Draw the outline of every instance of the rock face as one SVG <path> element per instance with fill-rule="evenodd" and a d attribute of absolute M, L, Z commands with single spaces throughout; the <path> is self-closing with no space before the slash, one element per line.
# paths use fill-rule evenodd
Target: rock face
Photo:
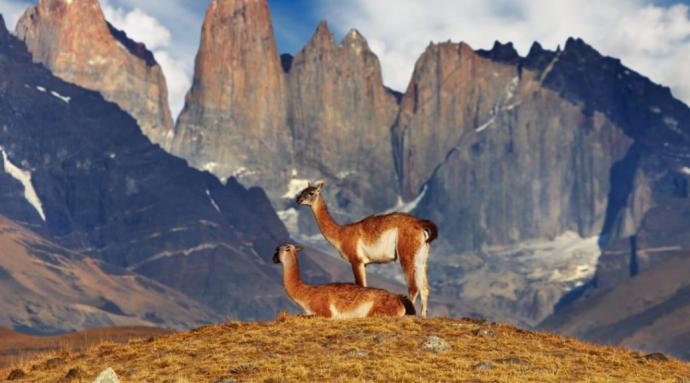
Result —
<path fill-rule="evenodd" d="M 265 0 L 214 0 L 208 8 L 202 31 L 201 44 L 197 54 L 193 85 L 187 96 L 185 106 L 178 120 L 174 141 L 171 149 L 173 153 L 189 160 L 193 166 L 211 171 L 223 179 L 232 176 L 239 176 L 244 183 L 268 186 L 286 178 L 287 170 L 291 164 L 291 144 L 286 118 L 285 80 L 274 38 L 269 9 Z"/>
<path fill-rule="evenodd" d="M 235 175 L 242 183 L 264 187 L 274 206 L 285 214 L 297 214 L 289 210 L 299 189 L 306 186 L 307 180 L 324 179 L 334 187 L 327 194 L 333 211 L 340 218 L 351 220 L 393 206 L 398 196 L 390 143 L 390 130 L 398 109 L 396 97 L 383 86 L 379 62 L 360 33 L 353 29 L 338 45 L 324 21 L 306 46 L 298 55 L 278 57 L 267 2 L 263 0 L 216 0 L 211 3 L 203 26 L 201 44 L 196 61 L 194 83 L 177 124 L 172 152 L 188 160 L 195 167 L 208 170 L 222 178 Z"/>
<path fill-rule="evenodd" d="M 292 61 L 288 73 L 289 124 L 293 135 L 295 166 L 299 173 L 297 177 L 311 179 L 325 178 L 336 185 L 331 190 L 338 190 L 338 194 L 329 198 L 334 208 L 359 212 L 386 209 L 396 200 L 395 179 L 390 141 L 390 128 L 393 124 L 398 106 L 395 98 L 383 85 L 379 60 L 371 51 L 364 37 L 353 28 L 338 45 L 325 22 L 322 22 L 309 42 Z"/>
<path fill-rule="evenodd" d="M 609 172 L 613 164 L 624 156 L 632 141 L 604 114 L 597 111 L 588 114 L 580 105 L 572 103 L 542 84 L 548 73 L 485 58 L 464 44 L 445 43 L 430 46 L 418 61 L 411 83 L 403 99 L 399 118 L 395 128 L 396 158 L 404 195 L 411 199 L 426 187 L 425 197 L 419 209 L 450 233 L 458 234 L 448 237 L 457 250 L 479 250 L 484 246 L 505 245 L 535 238 L 553 238 L 567 231 L 573 231 L 584 237 L 596 236 L 603 225 L 609 188 Z"/>
<path fill-rule="evenodd" d="M 29 7 L 17 24 L 16 31 L 18 37 L 25 42 L 35 61 L 44 64 L 57 76 L 64 80 L 101 93 L 108 100 L 114 102 L 134 117 L 145 134 L 154 142 L 165 146 L 169 145 L 173 124 L 169 108 L 167 86 L 162 70 L 146 47 L 129 39 L 125 33 L 116 29 L 106 22 L 97 0 L 40 0 L 36 6 Z"/>
<path fill-rule="evenodd" d="M 435 220 L 446 234 L 441 237 L 451 245 L 445 254 L 432 258 L 431 271 L 436 290 L 477 303 L 487 317 L 517 320 L 524 325 L 535 325 L 549 314 L 565 292 L 600 274 L 607 255 L 597 265 L 597 241 L 602 247 L 635 233 L 648 210 L 658 203 L 657 193 L 681 192 L 686 182 L 666 174 L 687 166 L 690 131 L 687 107 L 672 97 L 669 91 L 622 66 L 618 60 L 604 57 L 580 40 L 569 39 L 563 51 L 547 51 L 535 44 L 527 57 L 521 57 L 508 45 L 497 44 L 491 51 L 474 51 L 463 44 L 432 44 L 417 63 L 413 77 L 402 102 L 399 116 L 393 131 L 394 152 L 402 193 L 408 201 L 419 195 L 423 196 L 414 213 Z M 558 263 L 561 254 L 547 255 L 552 262 L 547 266 L 538 254 L 547 249 L 570 254 L 571 262 Z"/>
<path fill-rule="evenodd" d="M 3 159 L 0 168 L 0 214 L 31 229 L 48 240 L 86 256 L 163 283 L 212 308 L 216 313 L 242 319 L 266 319 L 274 317 L 278 310 L 294 308 L 283 292 L 281 270 L 269 262 L 275 246 L 288 238 L 288 234 L 273 210 L 264 192 L 258 188 L 246 189 L 231 178 L 225 185 L 212 175 L 188 167 L 184 161 L 168 154 L 145 138 L 132 118 L 115 105 L 107 102 L 98 94 L 57 79 L 43 66 L 34 64 L 23 43 L 11 36 L 0 34 L 0 69 L 4 75 L 0 79 L 0 147 Z M 307 281 L 326 280 L 328 271 L 308 259 L 302 264 Z"/>

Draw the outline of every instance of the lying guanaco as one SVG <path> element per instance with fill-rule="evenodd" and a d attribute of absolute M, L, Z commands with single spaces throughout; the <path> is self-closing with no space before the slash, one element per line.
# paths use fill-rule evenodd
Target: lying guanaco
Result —
<path fill-rule="evenodd" d="M 365 266 L 371 263 L 387 263 L 399 260 L 406 278 L 410 300 L 414 303 L 418 294 L 421 293 L 421 314 L 426 318 L 428 310 L 427 306 L 429 290 L 427 272 L 427 264 L 431 243 L 438 235 L 437 227 L 433 222 L 419 219 L 409 214 L 397 213 L 370 216 L 360 221 L 346 225 L 338 225 L 330 214 L 321 193 L 325 183 L 321 182 L 315 186 L 310 185 L 297 196 L 297 204 L 310 206 L 322 234 L 339 252 L 344 259 L 351 263 L 355 281 L 358 285 L 367 287 Z"/>
<path fill-rule="evenodd" d="M 300 277 L 299 265 L 297 257 L 297 252 L 303 250 L 302 246 L 289 243 L 284 243 L 277 248 L 273 258 L 274 263 L 283 265 L 284 287 L 289 298 L 303 308 L 305 314 L 339 319 L 360 318 L 376 316 L 391 316 L 400 317 L 406 315 L 415 315 L 414 305 L 407 297 L 394 294 L 385 290 L 363 287 L 355 284 L 339 283 L 316 285 L 305 284 Z"/>

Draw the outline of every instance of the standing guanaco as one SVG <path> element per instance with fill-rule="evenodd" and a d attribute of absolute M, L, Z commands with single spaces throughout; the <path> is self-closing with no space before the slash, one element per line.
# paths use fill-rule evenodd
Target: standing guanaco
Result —
<path fill-rule="evenodd" d="M 398 317 L 415 314 L 414 306 L 408 298 L 403 296 L 394 294 L 382 289 L 368 288 L 354 284 L 338 283 L 315 285 L 307 285 L 301 279 L 297 257 L 297 252 L 303 250 L 302 246 L 289 243 L 284 243 L 277 248 L 273 258 L 274 263 L 283 265 L 284 286 L 288 296 L 303 309 L 306 314 L 339 319 L 360 318 L 376 316 L 394 316 Z"/>
<path fill-rule="evenodd" d="M 427 317 L 428 289 L 427 264 L 431 243 L 438 235 L 437 227 L 433 222 L 419 219 L 409 214 L 397 213 L 370 216 L 358 222 L 342 225 L 337 224 L 330 214 L 321 193 L 326 183 L 321 182 L 315 186 L 310 185 L 297 196 L 297 204 L 310 206 L 322 234 L 339 252 L 343 258 L 351 264 L 356 283 L 361 286 L 367 286 L 365 266 L 371 263 L 385 263 L 394 262 L 398 257 L 406 278 L 410 300 L 414 303 L 418 294 L 421 293 L 421 315 Z"/>

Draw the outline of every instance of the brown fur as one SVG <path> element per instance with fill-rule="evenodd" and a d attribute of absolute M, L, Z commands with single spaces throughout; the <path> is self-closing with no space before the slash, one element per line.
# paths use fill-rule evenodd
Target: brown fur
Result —
<path fill-rule="evenodd" d="M 309 205 L 324 237 L 340 252 L 342 257 L 351 263 L 356 285 L 367 286 L 365 266 L 370 263 L 385 263 L 399 260 L 407 282 L 410 300 L 414 303 L 419 292 L 421 292 L 422 310 L 422 316 L 427 316 L 427 303 L 428 291 L 427 268 L 426 262 L 420 267 L 416 261 L 421 248 L 425 243 L 428 247 L 438 234 L 437 226 L 428 220 L 421 220 L 411 215 L 402 213 L 394 213 L 370 216 L 360 221 L 345 225 L 340 225 L 335 222 L 329 212 L 320 192 L 324 184 L 316 186 L 309 186 L 301 192 L 297 199 L 298 204 Z M 390 229 L 397 229 L 397 240 L 394 251 L 387 259 L 380 261 L 364 259 L 363 255 L 359 254 L 357 245 L 360 240 L 365 244 L 375 244 Z"/>
<path fill-rule="evenodd" d="M 353 284 L 339 283 L 316 285 L 307 285 L 301 280 L 297 253 L 300 247 L 290 244 L 283 244 L 277 249 L 273 259 L 274 263 L 282 263 L 284 271 L 284 286 L 288 296 L 297 304 L 301 306 L 307 314 L 332 318 L 336 317 L 359 318 L 377 316 L 393 316 L 398 317 L 410 314 L 410 302 L 406 297 L 394 294 L 382 289 L 368 288 Z M 415 315 L 413 310 L 411 315 Z"/>

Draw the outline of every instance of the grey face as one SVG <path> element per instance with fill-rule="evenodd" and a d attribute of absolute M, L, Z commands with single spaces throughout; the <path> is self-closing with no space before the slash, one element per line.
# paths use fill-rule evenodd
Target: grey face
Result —
<path fill-rule="evenodd" d="M 303 250 L 304 248 L 303 246 L 296 244 L 288 243 L 286 242 L 277 247 L 273 257 L 272 259 L 274 264 L 278 264 L 281 263 L 280 256 L 282 253 L 289 252 L 297 252 Z"/>
<path fill-rule="evenodd" d="M 320 188 L 315 186 L 309 186 L 302 191 L 298 196 L 296 202 L 300 205 L 312 205 L 318 196 L 320 192 Z"/>

